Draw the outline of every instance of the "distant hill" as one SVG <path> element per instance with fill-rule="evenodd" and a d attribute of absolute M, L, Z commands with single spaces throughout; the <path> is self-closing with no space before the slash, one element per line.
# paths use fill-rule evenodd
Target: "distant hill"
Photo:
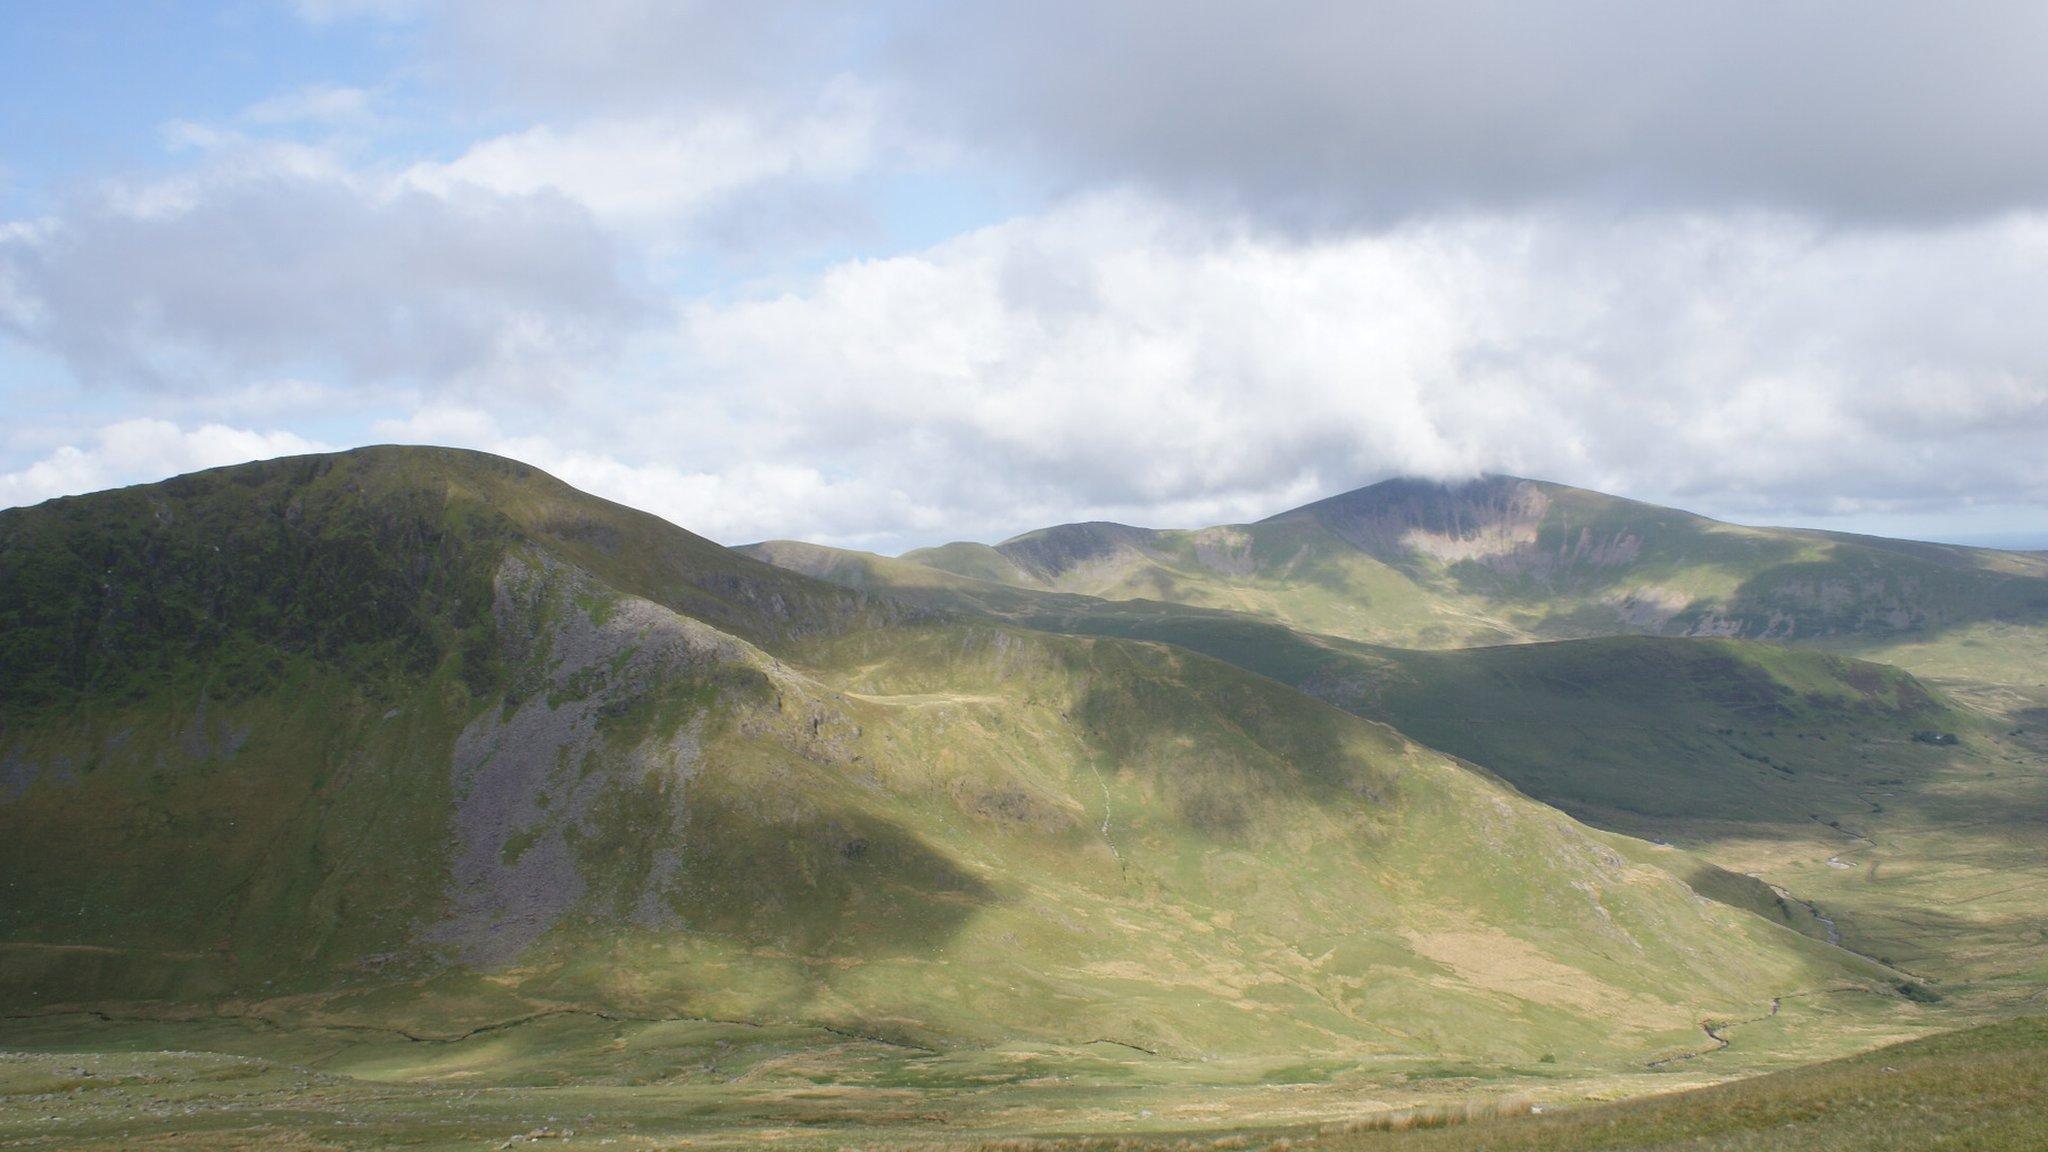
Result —
<path fill-rule="evenodd" d="M 1301 620 L 1333 621 L 1353 636 L 1417 631 L 1373 598 L 1329 597 L 1315 580 L 1259 576 L 1259 564 L 1208 562 L 1202 581 L 1160 578 L 1181 599 L 1103 597 L 984 580 L 897 559 L 778 542 L 750 549 L 766 559 L 930 609 L 990 617 L 1050 632 L 1151 640 L 1210 655 L 1287 684 L 1494 772 L 1524 792 L 1599 827 L 1689 847 L 1721 870 L 1693 873 L 1697 887 L 1815 934 L 1946 980 L 2036 980 L 2039 943 L 2014 929 L 2042 913 L 2040 766 L 2048 746 L 2048 627 L 2030 617 L 2035 557 L 1915 543 L 1720 526 L 1694 517 L 1565 490 L 1543 512 L 1570 498 L 1643 528 L 1631 564 L 1641 565 L 1689 532 L 1712 543 L 1728 533 L 1754 587 L 1791 577 L 1753 563 L 1760 548 L 1818 547 L 1875 572 L 1870 587 L 1908 591 L 1924 608 L 1921 624 L 1899 624 L 1841 586 L 1826 585 L 1811 616 L 1790 609 L 1768 641 L 1723 635 L 1660 635 L 1606 618 L 1606 635 L 1454 647 L 1405 647 L 1316 632 Z M 1331 523 L 1444 589 L 1434 620 L 1461 619 L 1498 637 L 1521 604 L 1543 603 L 1514 584 L 1566 591 L 1612 577 L 1613 532 L 1566 556 L 1485 566 L 1467 556 L 1459 576 L 1412 557 L 1417 532 L 1514 557 L 1500 524 L 1536 522 L 1529 493 L 1475 507 L 1439 501 L 1441 486 L 1398 483 L 1316 505 L 1256 526 L 1140 536 L 1083 525 L 1070 538 L 1103 542 L 1126 571 L 1159 573 L 1164 565 L 1194 563 L 1172 549 L 1234 533 L 1269 543 L 1284 531 L 1362 572 L 1399 573 L 1323 526 Z M 1056 567 L 1042 541 L 1059 530 L 1023 538 L 1018 551 L 1045 579 Z M 1736 567 L 1702 564 L 1699 578 L 1731 581 Z M 1499 582 L 1492 594 L 1458 592 L 1457 583 Z M 1539 618 L 1548 630 L 1585 616 Z M 1361 505 L 1379 517 L 1361 528 Z"/>
<path fill-rule="evenodd" d="M 1112 600 L 1149 599 L 1267 616 L 1303 630 L 1372 642 L 1431 648 L 1627 632 L 1812 641 L 1848 637 L 1920 638 L 1981 622 L 2048 622 L 2048 562 L 2038 555 L 1792 529 L 1749 528 L 1568 486 L 1504 476 L 1488 476 L 1458 484 L 1398 478 L 1319 501 L 1255 523 L 1188 530 L 1152 530 L 1105 523 L 1070 524 L 1030 532 L 993 546 L 959 543 L 905 553 L 903 560 L 970 578 L 1029 589 L 1080 593 Z"/>
<path fill-rule="evenodd" d="M 1103 1042 L 1172 1055 L 1323 1052 L 1603 1063 L 1697 1046 L 1702 1016 L 1751 1013 L 1777 993 L 1844 984 L 1895 997 L 1898 974 L 1689 889 L 1684 855 L 1598 832 L 1394 731 L 1217 660 L 1138 640 L 1052 634 L 774 568 L 500 458 L 434 449 L 380 448 L 239 467 L 0 513 L 0 998 L 8 1011 L 179 1005 L 255 1021 L 457 1032 L 542 1011 L 814 1025 L 897 1045 Z"/>

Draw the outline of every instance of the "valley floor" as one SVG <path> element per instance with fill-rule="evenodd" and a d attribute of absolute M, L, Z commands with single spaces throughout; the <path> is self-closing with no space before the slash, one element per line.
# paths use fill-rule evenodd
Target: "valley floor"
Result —
<path fill-rule="evenodd" d="M 0 1149 L 76 1149 L 844 1148 L 1214 1147 L 1465 1148 L 1906 1148 L 1920 1143 L 1871 1143 L 1876 1134 L 1977 1130 L 1976 1148 L 2038 1148 L 2048 1116 L 2048 1027 L 2038 1020 L 1998 1024 L 1814 1065 L 1839 1045 L 1869 1046 L 1887 1037 L 1873 1006 L 1814 998 L 1749 1021 L 1720 1021 L 1694 1054 L 1638 1068 L 1493 1068 L 1390 1062 L 1177 1061 L 1110 1046 L 927 1053 L 791 1027 L 699 1022 L 637 1022 L 566 1012 L 446 1041 L 221 1019 L 107 1019 L 71 1014 L 7 1020 L 0 1033 Z M 1497 1113 L 1519 1118 L 1397 1134 L 1381 1132 Z M 1665 1095 L 1775 1068 L 1782 1070 L 1693 1094 Z M 1918 1025 L 1937 1026 L 1948 1014 L 1930 1013 Z M 1647 1096 L 1615 1107 L 1597 1102 Z"/>

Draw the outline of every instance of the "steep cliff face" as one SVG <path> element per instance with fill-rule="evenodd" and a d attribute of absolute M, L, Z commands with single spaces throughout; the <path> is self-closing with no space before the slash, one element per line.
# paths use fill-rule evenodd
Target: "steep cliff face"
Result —
<path fill-rule="evenodd" d="M 1457 486 L 1418 480 L 1395 480 L 1321 501 L 1273 518 L 1276 522 L 1309 519 L 1363 551 L 1397 564 L 1425 558 L 1445 565 L 1471 561 L 1502 572 L 1524 572 L 1552 555 L 1539 547 L 1540 534 L 1553 501 L 1539 484 L 1510 478 L 1490 477 Z"/>

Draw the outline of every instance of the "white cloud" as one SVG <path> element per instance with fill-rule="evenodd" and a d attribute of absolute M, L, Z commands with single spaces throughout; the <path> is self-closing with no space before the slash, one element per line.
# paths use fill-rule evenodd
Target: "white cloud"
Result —
<path fill-rule="evenodd" d="M 2048 352 L 2022 303 L 2048 293 L 2048 234 L 2033 217 L 1917 233 L 1828 231 L 1782 217 L 1475 217 L 1344 239 L 1293 240 L 1128 195 L 1089 198 L 893 259 L 848 261 L 779 297 L 689 306 L 667 343 L 642 349 L 633 368 L 576 408 L 434 403 L 376 427 L 379 437 L 470 445 L 526 459 L 580 485 L 726 541 L 795 536 L 885 549 L 958 536 L 991 539 L 1043 523 L 1088 517 L 1185 526 L 1252 518 L 1387 475 L 1514 471 L 1766 520 L 2048 500 Z"/>
<path fill-rule="evenodd" d="M 932 532 L 942 527 L 945 508 L 900 490 L 890 490 L 865 477 L 833 478 L 798 462 L 729 460 L 723 470 L 691 469 L 664 462 L 629 462 L 602 450 L 566 448 L 560 436 L 544 434 L 508 435 L 493 414 L 474 407 L 438 404 L 421 408 L 406 418 L 377 421 L 372 432 L 382 441 L 468 447 L 528 462 L 585 491 L 653 513 L 700 534 L 734 543 L 760 538 L 767 528 L 824 542 L 857 546 L 879 540 L 887 542 L 895 526 L 908 525 Z M 893 527 L 879 531 L 870 526 L 879 521 Z"/>
<path fill-rule="evenodd" d="M 582 121 L 562 128 L 543 124 L 475 143 L 453 161 L 413 164 L 402 177 L 405 184 L 442 195 L 467 186 L 512 196 L 554 192 L 572 199 L 609 223 L 642 230 L 675 231 L 739 193 L 773 182 L 827 183 L 847 179 L 862 170 L 873 157 L 876 108 L 873 94 L 848 81 L 829 85 L 814 106 L 796 115 L 768 117 L 747 108 L 699 109 L 669 115 Z"/>
<path fill-rule="evenodd" d="M 451 161 L 388 165 L 358 159 L 346 146 L 251 131 L 335 123 L 368 114 L 369 96 L 360 88 L 316 85 L 255 105 L 227 126 L 173 120 L 160 129 L 167 150 L 193 159 L 167 175 L 99 181 L 62 199 L 46 222 L 0 224 L 0 329 L 66 359 L 84 381 L 191 390 L 253 375 L 330 373 L 349 385 L 404 383 L 427 388 L 557 388 L 584 378 L 660 310 L 646 286 L 651 270 L 680 243 L 753 248 L 814 239 L 832 207 L 802 194 L 858 175 L 871 160 L 876 111 L 872 93 L 849 81 L 828 84 L 811 104 L 785 112 L 705 108 L 532 127 L 477 142 Z"/>
<path fill-rule="evenodd" d="M 373 435 L 388 442 L 488 448 L 501 440 L 502 436 L 497 420 L 489 413 L 477 408 L 451 404 L 435 404 L 415 410 L 409 417 L 380 419 L 372 426 Z"/>
<path fill-rule="evenodd" d="M 1190 525 L 1250 518 L 1387 475 L 1515 471 L 1757 519 L 2048 503 L 2048 346 L 2025 303 L 2048 296 L 2048 222 L 2028 215 L 1929 230 L 1830 230 L 1778 215 L 1586 217 L 1566 213 L 1441 219 L 1375 234 L 1301 239 L 1216 219 L 1137 194 L 1086 197 L 897 258 L 843 261 L 781 296 L 684 302 L 666 335 L 629 330 L 622 346 L 565 353 L 564 370 L 601 383 L 569 394 L 491 386 L 365 390 L 365 368 L 321 386 L 324 409 L 359 397 L 377 438 L 467 445 L 520 457 L 576 483 L 726 541 L 793 535 L 885 549 L 958 536 L 987 538 L 1075 517 Z M 358 320 L 279 330 L 342 341 Z M 472 351 L 457 364 L 499 363 Z"/>
<path fill-rule="evenodd" d="M 159 419 L 130 419 L 101 427 L 84 446 L 65 445 L 14 473 L 0 473 L 0 508 L 27 505 L 56 497 L 157 480 L 192 471 L 259 459 L 332 450 L 327 446 L 283 430 L 257 431 L 211 423 L 190 429 Z"/>
<path fill-rule="evenodd" d="M 906 492 L 868 476 L 834 478 L 804 464 L 761 461 L 740 464 L 720 472 L 692 471 L 665 464 L 630 464 L 602 454 L 564 453 L 544 442 L 510 440 L 501 447 L 508 454 L 527 459 L 576 487 L 650 512 L 713 539 L 736 544 L 766 537 L 770 528 L 825 543 L 856 547 L 890 540 L 892 535 L 865 527 L 879 520 L 937 532 L 944 509 L 927 501 L 927 494 Z"/>
<path fill-rule="evenodd" d="M 277 428 L 295 403 L 384 438 L 459 443 L 511 453 L 725 540 L 792 534 L 887 547 L 1089 516 L 1181 525 L 1250 517 L 1395 472 L 1519 471 L 1759 518 L 2048 504 L 2048 342 L 2030 305 L 2048 296 L 2048 228 L 2040 156 L 2011 149 L 2043 107 L 2017 28 L 2040 17 L 2010 5 L 1960 21 L 1886 4 L 1838 38 L 1831 9 L 1675 11 L 1584 1 L 1616 17 L 1583 31 L 1490 4 L 1333 9 L 1305 0 L 1288 20 L 1246 9 L 1002 4 L 941 14 L 835 5 L 304 0 L 307 19 L 410 22 L 362 31 L 410 55 L 399 72 L 288 92 L 221 123 L 166 125 L 179 170 L 54 193 L 46 220 L 0 225 L 0 332 L 47 355 L 101 403 L 147 388 L 132 410 L 191 423 Z M 813 267 L 858 233 L 922 235 L 958 218 L 994 221 L 925 249 Z M 480 124 L 492 130 L 427 157 L 405 149 Z M 1821 85 L 1793 65 L 1836 42 L 1859 51 L 1820 61 Z M 87 449 L 34 467 L 82 469 Z"/>
<path fill-rule="evenodd" d="M 1000 533 L 1037 510 L 1174 522 L 1205 511 L 1242 516 L 1387 475 L 1517 471 L 1727 509 L 1839 510 L 1841 501 L 2048 500 L 2048 349 L 2025 302 L 2048 296 L 2048 243 L 2033 216 L 1923 232 L 1821 230 L 1784 216 L 1479 217 L 1402 227 L 1382 234 L 1302 241 L 1210 222 L 1135 196 L 1094 198 L 899 258 L 845 263 L 799 294 L 690 310 L 683 342 L 698 377 L 759 400 L 752 438 L 783 459 L 813 460 L 916 492 L 921 475 L 962 532 Z"/>
<path fill-rule="evenodd" d="M 365 121 L 372 115 L 373 98 L 371 93 L 363 88 L 329 84 L 316 84 L 274 96 L 250 105 L 239 114 L 238 119 L 255 125 L 272 126 L 306 123 L 337 124 Z"/>
<path fill-rule="evenodd" d="M 1386 475 L 1514 471 L 1760 519 L 1890 514 L 1976 502 L 2048 502 L 2048 353 L 2022 303 L 2048 294 L 2048 235 L 2033 217 L 1918 233 L 1824 231 L 1784 217 L 1466 218 L 1354 238 L 1303 241 L 1216 222 L 1135 195 L 1090 198 L 893 259 L 844 262 L 784 296 L 689 307 L 671 341 L 574 413 L 432 406 L 377 430 L 393 438 L 466 444 L 530 460 L 570 481 L 728 542 L 789 535 L 885 549 L 961 536 L 989 539 L 1053 521 L 1096 518 L 1182 526 L 1250 519 Z"/>

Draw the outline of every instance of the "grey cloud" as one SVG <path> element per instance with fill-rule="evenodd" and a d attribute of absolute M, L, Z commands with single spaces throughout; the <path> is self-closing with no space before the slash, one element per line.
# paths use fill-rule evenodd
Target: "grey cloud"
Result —
<path fill-rule="evenodd" d="M 792 85 L 807 88 L 849 64 L 856 45 L 877 35 L 874 18 L 850 3 L 785 0 L 727 3 L 710 0 L 584 0 L 573 5 L 541 0 L 452 0 L 434 7 L 431 37 L 447 74 L 501 97 L 545 103 L 549 108 L 625 105 L 643 113 L 649 101 L 763 101 Z"/>
<path fill-rule="evenodd" d="M 193 182 L 157 206 L 97 198 L 71 205 L 56 225 L 0 242 L 0 276 L 25 303 L 0 316 L 0 326 L 66 358 L 84 379 L 167 387 L 222 386 L 240 373 L 338 368 L 351 381 L 414 380 L 436 384 L 488 376 L 496 383 L 540 383 L 594 359 L 612 337 L 641 318 L 649 306 L 621 275 L 621 256 L 583 210 L 556 196 L 499 196 L 464 190 L 445 197 L 413 191 L 378 191 L 335 176 L 273 173 Z"/>
<path fill-rule="evenodd" d="M 869 203 L 827 182 L 785 178 L 760 182 L 706 210 L 690 222 L 689 240 L 697 249 L 734 263 L 803 258 L 882 236 L 882 229 Z"/>
<path fill-rule="evenodd" d="M 935 25 L 907 30 L 896 58 L 952 132 L 1006 146 L 1023 146 L 1082 181 L 1127 180 L 1225 202 L 1299 224 L 1344 224 L 1449 208 L 1494 208 L 1578 198 L 1636 206 L 1753 204 L 1852 219 L 1953 217 L 2048 201 L 2048 74 L 2039 52 L 2048 39 L 2048 7 L 2023 1 L 1936 5 L 1898 2 L 1708 3 L 1298 0 L 1260 5 L 1201 0 L 1004 0 L 942 9 Z"/>
<path fill-rule="evenodd" d="M 850 74 L 891 93 L 908 137 L 949 140 L 987 156 L 1027 156 L 1073 188 L 1130 182 L 1304 227 L 1345 227 L 1449 210 L 1494 210 L 1571 201 L 1654 208 L 1749 205 L 1859 221 L 1957 218 L 2048 202 L 2048 72 L 2048 7 L 2025 0 L 1939 5 L 1896 0 L 1674 2 L 1469 0 L 1004 0 L 952 5 L 782 0 L 746 5 L 600 0 L 569 6 L 530 0 L 447 0 L 430 23 L 440 71 L 481 90 L 551 109 L 679 103 L 801 104 L 833 77 Z"/>

